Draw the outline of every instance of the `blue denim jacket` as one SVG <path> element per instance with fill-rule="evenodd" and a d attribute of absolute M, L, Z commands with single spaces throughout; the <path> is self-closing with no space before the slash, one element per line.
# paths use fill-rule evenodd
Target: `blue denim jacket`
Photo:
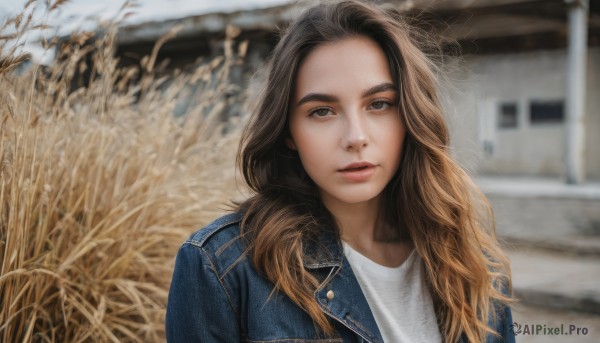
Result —
<path fill-rule="evenodd" d="M 233 213 L 222 217 L 195 233 L 183 244 L 178 253 L 167 305 L 166 327 L 167 341 L 171 343 L 206 342 L 383 342 L 373 315 L 349 264 L 342 252 L 339 240 L 332 230 L 324 230 L 320 244 L 308 247 L 305 253 L 305 265 L 322 283 L 314 295 L 325 314 L 330 317 L 339 334 L 339 338 L 320 338 L 310 317 L 281 292 L 273 292 L 273 285 L 256 271 L 249 259 L 243 256 L 244 246 L 239 238 L 241 214 Z M 486 342 L 514 342 L 514 336 L 508 333 L 507 327 L 512 321 L 510 308 L 506 306 L 498 311 L 499 316 L 494 328 L 503 338 L 489 335 Z M 329 249 L 318 249 L 322 245 Z"/>

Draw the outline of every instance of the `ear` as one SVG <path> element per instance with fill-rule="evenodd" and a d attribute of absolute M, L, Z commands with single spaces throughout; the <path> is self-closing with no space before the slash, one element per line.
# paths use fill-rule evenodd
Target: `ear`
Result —
<path fill-rule="evenodd" d="M 293 150 L 297 150 L 296 144 L 294 143 L 293 139 L 288 137 L 285 141 L 286 141 L 286 145 L 289 146 L 287 147 Z"/>

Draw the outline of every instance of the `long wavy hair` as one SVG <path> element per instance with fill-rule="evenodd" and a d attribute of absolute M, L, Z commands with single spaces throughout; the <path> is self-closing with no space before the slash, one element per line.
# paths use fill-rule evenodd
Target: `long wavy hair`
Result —
<path fill-rule="evenodd" d="M 410 239 L 424 262 L 427 282 L 432 296 L 439 327 L 447 342 L 456 342 L 462 335 L 470 342 L 483 342 L 488 333 L 496 334 L 486 323 L 496 315 L 495 305 L 511 303 L 510 264 L 497 243 L 490 205 L 468 176 L 451 157 L 449 151 L 449 135 L 437 94 L 438 83 L 436 67 L 430 56 L 437 45 L 430 39 L 426 39 L 397 13 L 370 3 L 355 1 L 328 1 L 309 8 L 286 29 L 268 61 L 268 76 L 250 120 L 243 133 L 238 152 L 238 166 L 253 195 L 237 206 L 243 214 L 242 233 L 247 239 L 249 256 L 257 269 L 296 304 L 310 315 L 317 327 L 328 336 L 336 334 L 333 326 L 319 306 L 313 295 L 320 281 L 306 269 L 303 260 L 306 243 L 318 236 L 320 230 L 328 228 L 337 229 L 331 214 L 321 203 L 316 185 L 305 173 L 297 153 L 284 143 L 289 134 L 289 113 L 297 72 L 304 58 L 317 46 L 350 37 L 363 36 L 377 42 L 386 55 L 393 81 L 400 93 L 398 108 L 406 133 L 400 167 L 384 191 L 384 221 L 398 231 L 382 235 L 390 239 Z"/>

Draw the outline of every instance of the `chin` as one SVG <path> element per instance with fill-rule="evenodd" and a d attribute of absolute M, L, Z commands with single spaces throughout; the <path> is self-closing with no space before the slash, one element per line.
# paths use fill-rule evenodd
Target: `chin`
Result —
<path fill-rule="evenodd" d="M 350 190 L 342 192 L 335 192 L 329 193 L 331 197 L 340 202 L 348 204 L 357 204 L 367 202 L 376 198 L 382 193 L 383 189 L 375 188 L 365 189 L 361 187 L 357 187 L 357 189 Z"/>

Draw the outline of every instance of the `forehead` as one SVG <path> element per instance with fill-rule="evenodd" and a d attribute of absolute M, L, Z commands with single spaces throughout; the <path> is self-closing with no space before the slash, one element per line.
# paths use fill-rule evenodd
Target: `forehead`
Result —
<path fill-rule="evenodd" d="M 308 93 L 325 93 L 332 94 L 357 92 L 385 82 L 392 83 L 392 79 L 385 53 L 376 42 L 366 37 L 361 36 L 347 38 L 337 41 L 325 43 L 318 46 L 307 55 L 300 66 L 296 79 L 296 90 L 295 95 L 296 99 Z"/>

